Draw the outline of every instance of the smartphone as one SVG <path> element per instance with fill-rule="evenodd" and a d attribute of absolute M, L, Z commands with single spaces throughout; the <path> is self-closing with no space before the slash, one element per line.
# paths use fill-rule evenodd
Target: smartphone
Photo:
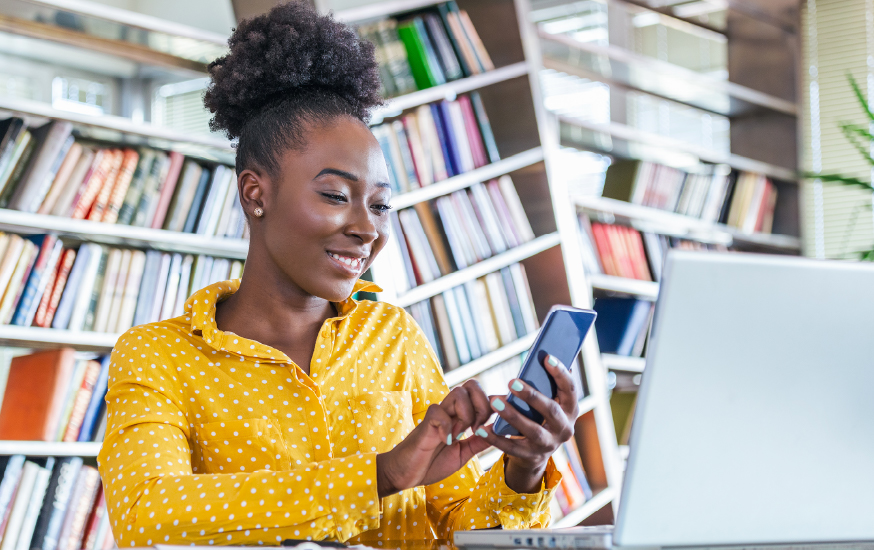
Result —
<path fill-rule="evenodd" d="M 543 363 L 547 355 L 553 355 L 569 369 L 580 350 L 584 340 L 595 320 L 597 312 L 558 305 L 551 308 L 534 343 L 531 348 L 517 378 L 522 380 L 550 399 L 554 399 L 557 392 L 556 383 L 546 370 Z M 542 424 L 544 420 L 543 415 L 510 393 L 506 401 L 526 417 L 538 424 Z M 504 436 L 511 435 L 520 435 L 517 430 L 499 416 L 493 426 L 494 433 Z"/>

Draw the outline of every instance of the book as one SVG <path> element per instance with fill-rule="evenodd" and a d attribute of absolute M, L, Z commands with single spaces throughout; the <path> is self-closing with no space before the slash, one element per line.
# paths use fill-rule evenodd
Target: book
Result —
<path fill-rule="evenodd" d="M 111 249 L 108 253 L 108 258 L 102 282 L 99 289 L 99 293 L 91 329 L 97 332 L 106 332 L 108 326 L 112 308 L 116 285 L 118 284 L 119 274 L 122 267 L 123 251 L 119 249 Z M 128 250 L 128 263 L 130 253 Z"/>
<path fill-rule="evenodd" d="M 89 364 L 88 360 L 79 359 L 75 362 L 72 374 L 66 384 L 66 390 L 62 400 L 64 403 L 57 421 L 57 430 L 53 437 L 52 441 L 61 441 L 67 426 L 72 416 L 76 396 L 84 381 Z"/>
<path fill-rule="evenodd" d="M 82 258 L 83 267 L 77 279 L 73 279 L 77 267 L 76 263 L 66 286 L 70 289 L 69 313 L 62 317 L 60 313 L 55 316 L 59 319 L 57 324 L 53 321 L 53 328 L 67 328 L 71 330 L 84 330 L 95 288 L 99 290 L 102 282 L 108 256 L 100 245 L 89 243 L 80 246 L 78 257 Z M 63 307 L 68 294 L 65 289 L 59 309 Z"/>
<path fill-rule="evenodd" d="M 17 117 L 11 117 L 0 121 L 0 173 L 4 172 L 6 168 L 12 160 L 16 142 L 26 126 L 24 119 Z"/>
<path fill-rule="evenodd" d="M 34 140 L 30 131 L 23 129 L 19 134 L 12 145 L 12 151 L 7 161 L 0 172 L 0 206 L 4 207 L 8 205 L 8 201 L 15 188 L 16 184 L 29 160 L 35 147 Z"/>
<path fill-rule="evenodd" d="M 176 299 L 175 304 L 172 310 L 171 316 L 176 317 L 184 314 L 184 305 L 190 294 L 189 289 L 191 273 L 194 257 L 188 254 L 183 257 L 181 264 L 178 290 L 176 294 Z"/>
<path fill-rule="evenodd" d="M 65 249 L 59 263 L 56 275 L 52 283 L 51 291 L 47 288 L 35 318 L 34 325 L 47 328 L 51 326 L 60 303 L 63 293 L 65 287 L 77 257 L 77 251 L 73 249 Z"/>
<path fill-rule="evenodd" d="M 179 284 L 181 275 L 183 256 L 178 253 L 173 253 L 172 259 L 159 317 L 159 321 L 173 317 L 177 294 L 179 290 Z"/>
<path fill-rule="evenodd" d="M 127 214 L 121 216 L 120 223 L 126 223 L 133 226 L 144 227 L 151 227 L 155 210 L 159 202 L 163 184 L 168 177 L 172 162 L 169 155 L 161 151 L 156 151 L 154 160 L 143 184 L 143 190 L 133 212 L 130 216 L 131 220 L 127 222 Z"/>
<path fill-rule="evenodd" d="M 603 297 L 595 300 L 594 309 L 598 314 L 596 321 L 596 332 L 600 350 L 604 353 L 613 353 L 619 355 L 630 356 L 640 332 L 646 330 L 646 323 L 650 315 L 651 303 L 646 301 L 627 298 L 615 298 Z"/>
<path fill-rule="evenodd" d="M 117 177 L 109 193 L 108 198 L 99 221 L 106 223 L 116 223 L 122 206 L 127 195 L 127 191 L 133 179 L 140 156 L 136 150 L 132 149 L 126 149 L 123 153 L 122 163 Z M 94 218 L 89 217 L 89 219 L 96 219 L 96 214 Z"/>
<path fill-rule="evenodd" d="M 13 455 L 8 458 L 4 457 L 5 461 L 5 467 L 2 480 L 0 483 L 0 532 L 2 532 L 8 521 L 17 488 L 18 488 L 26 458 L 22 455 Z"/>
<path fill-rule="evenodd" d="M 9 202 L 10 208 L 35 213 L 46 194 L 63 159 L 58 157 L 65 156 L 66 152 L 72 144 L 71 140 L 72 124 L 66 121 L 50 121 L 40 128 L 30 132 L 39 144 L 36 148 L 26 170 Z"/>
<path fill-rule="evenodd" d="M 166 172 L 160 185 L 160 191 L 155 200 L 150 200 L 147 206 L 148 210 L 144 214 L 144 224 L 151 219 L 150 226 L 154 229 L 164 228 L 166 215 L 177 184 L 184 160 L 184 156 L 179 153 L 174 151 L 169 153 L 169 163 Z"/>
<path fill-rule="evenodd" d="M 78 435 L 86 414 L 101 368 L 101 364 L 96 361 L 87 361 L 85 366 L 83 379 L 81 385 L 76 391 L 73 399 L 71 416 L 65 427 L 61 440 L 65 442 L 74 442 L 78 440 Z"/>
<path fill-rule="evenodd" d="M 416 16 L 410 20 L 399 23 L 397 28 L 399 37 L 405 47 L 411 71 L 418 89 L 424 89 L 446 83 L 446 79 L 437 59 L 433 44 L 428 36 L 421 16 Z"/>
<path fill-rule="evenodd" d="M 34 550 L 56 550 L 62 523 L 71 500 L 74 484 L 83 465 L 83 460 L 78 457 L 64 457 L 57 460 L 47 487 L 46 496 L 41 508 L 31 541 L 30 548 Z"/>
<path fill-rule="evenodd" d="M 62 244 L 55 235 L 44 235 L 30 238 L 39 249 L 36 258 L 24 285 L 20 301 L 12 317 L 11 324 L 21 326 L 27 326 L 31 325 L 50 274 L 56 267 L 62 248 Z"/>
<path fill-rule="evenodd" d="M 30 461 L 25 461 L 22 471 L 21 477 L 3 533 L 2 543 L 0 543 L 0 550 L 15 550 L 24 519 L 37 479 L 39 473 L 42 468 L 34 462 Z"/>
<path fill-rule="evenodd" d="M 399 36 L 396 19 L 386 19 L 376 23 L 376 31 L 385 56 L 388 71 L 391 76 L 391 81 L 393 85 L 393 91 L 395 95 L 402 95 L 416 90 L 416 82 L 410 67 L 405 46 Z"/>
<path fill-rule="evenodd" d="M 44 466 L 37 471 L 30 497 L 26 504 L 14 550 L 29 550 L 31 541 L 34 533 L 36 524 L 38 519 L 56 461 L 52 456 L 46 459 Z M 6 539 L 6 534 L 4 534 L 4 543 Z"/>
<path fill-rule="evenodd" d="M 443 295 L 436 295 L 431 300 L 434 320 L 441 347 L 443 351 L 443 363 L 444 371 L 449 371 L 460 366 L 459 355 L 452 332 L 449 315 Z"/>
<path fill-rule="evenodd" d="M 74 219 L 86 219 L 108 179 L 114 176 L 121 164 L 123 156 L 120 150 L 107 149 L 98 151 L 93 160 L 91 170 L 86 175 L 75 198 L 70 216 Z"/>
<path fill-rule="evenodd" d="M 17 306 L 23 290 L 26 281 L 33 266 L 33 261 L 38 253 L 38 247 L 31 239 L 24 239 L 22 252 L 18 257 L 8 282 L 3 293 L 2 301 L 0 301 L 0 323 L 9 324 Z"/>
<path fill-rule="evenodd" d="M 96 319 L 97 311 L 102 294 L 109 262 L 109 250 L 105 250 L 101 249 L 95 276 L 92 283 L 89 286 L 91 290 L 90 300 L 87 296 L 87 293 L 83 294 L 83 306 L 81 319 L 77 317 L 72 317 L 70 325 L 72 330 L 74 326 L 87 331 L 93 330 Z M 81 324 L 73 324 L 77 322 Z"/>
<path fill-rule="evenodd" d="M 144 191 L 145 186 L 153 165 L 156 161 L 157 151 L 147 148 L 145 148 L 140 151 L 139 159 L 134 172 L 130 183 L 120 206 L 116 223 L 124 225 L 129 225 L 133 219 L 137 207 Z"/>
<path fill-rule="evenodd" d="M 119 149 L 114 149 L 111 153 L 112 162 L 106 174 L 105 179 L 101 182 L 100 187 L 87 214 L 83 218 L 93 221 L 101 221 L 108 209 L 112 194 L 117 182 L 124 178 L 123 170 L 124 172 L 127 162 L 127 151 Z"/>
<path fill-rule="evenodd" d="M 78 550 L 82 541 L 86 522 L 97 493 L 100 482 L 99 475 L 96 468 L 86 465 L 81 468 L 74 487 L 70 505 L 65 516 L 58 539 L 57 550 Z"/>
<path fill-rule="evenodd" d="M 203 168 L 198 164 L 190 160 L 186 160 L 184 164 L 184 168 L 180 178 L 179 187 L 173 197 L 169 207 L 168 213 L 164 222 L 163 228 L 173 231 L 180 231 L 184 228 L 185 218 L 192 204 L 196 190 L 202 174 Z"/>
<path fill-rule="evenodd" d="M 140 250 L 133 250 L 131 254 L 130 266 L 126 275 L 123 286 L 120 280 L 117 287 L 121 292 L 121 298 L 118 304 L 118 316 L 113 331 L 117 333 L 123 332 L 132 326 L 143 274 L 146 260 L 146 253 Z"/>
<path fill-rule="evenodd" d="M 477 122 L 482 139 L 487 151 L 490 162 L 494 163 L 500 161 L 500 155 L 489 119 L 487 115 L 485 107 L 479 92 L 474 91 L 469 94 L 471 103 Z"/>
<path fill-rule="evenodd" d="M 84 149 L 82 145 L 74 142 L 71 145 L 53 180 L 51 186 L 36 213 L 45 214 L 50 213 L 65 187 L 66 188 L 71 177 Z"/>
<path fill-rule="evenodd" d="M 204 212 L 204 205 L 208 193 L 212 194 L 215 186 L 215 177 L 219 174 L 224 167 L 219 165 L 211 174 L 209 170 L 203 170 L 197 185 L 191 205 L 188 210 L 182 231 L 188 233 L 195 232 L 198 226 L 198 222 Z"/>
<path fill-rule="evenodd" d="M 456 80 L 464 76 L 458 59 L 453 48 L 448 35 L 439 16 L 433 13 L 425 13 L 422 17 L 427 34 L 434 48 L 437 60 L 446 80 L 449 81 Z"/>
<path fill-rule="evenodd" d="M 96 380 L 93 387 L 93 391 L 84 415 L 82 421 L 81 427 L 77 436 L 76 440 L 80 442 L 92 441 L 94 437 L 94 433 L 99 415 L 104 410 L 104 398 L 108 389 L 108 375 L 110 359 L 110 355 L 105 355 L 100 362 L 100 369 Z"/>

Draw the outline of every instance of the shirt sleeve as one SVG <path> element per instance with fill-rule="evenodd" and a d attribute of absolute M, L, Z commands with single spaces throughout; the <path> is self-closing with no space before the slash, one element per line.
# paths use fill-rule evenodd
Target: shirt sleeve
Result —
<path fill-rule="evenodd" d="M 121 337 L 112 353 L 107 401 L 108 430 L 98 461 L 112 527 L 118 546 L 150 546 L 168 541 L 177 543 L 238 545 L 290 539 L 336 539 L 342 541 L 379 525 L 379 501 L 376 488 L 376 453 L 368 453 L 316 462 L 297 469 L 282 471 L 264 470 L 238 474 L 193 474 L 191 461 L 190 426 L 182 389 L 168 352 L 153 331 L 133 329 Z"/>
<path fill-rule="evenodd" d="M 561 475 L 550 458 L 539 492 L 534 494 L 518 494 L 506 485 L 504 475 L 507 456 L 502 456 L 491 469 L 484 473 L 476 456 L 453 475 L 437 483 L 425 487 L 429 519 L 437 537 L 451 540 L 453 530 L 480 529 L 501 526 L 505 529 L 521 529 L 547 527 L 550 520 L 549 505 L 555 491 L 561 480 Z M 416 396 L 413 411 L 415 425 L 421 422 L 429 405 L 440 402 L 447 395 L 449 390 L 435 354 L 428 341 L 413 319 L 409 319 L 411 335 L 407 339 L 412 349 L 407 354 L 416 365 Z"/>

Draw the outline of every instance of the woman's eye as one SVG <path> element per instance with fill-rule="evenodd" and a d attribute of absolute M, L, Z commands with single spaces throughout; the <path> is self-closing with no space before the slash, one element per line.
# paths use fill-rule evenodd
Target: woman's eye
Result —
<path fill-rule="evenodd" d="M 376 204 L 378 205 L 373 205 L 372 208 L 373 208 L 379 212 L 382 213 L 389 211 L 393 208 L 392 206 L 383 204 Z"/>
<path fill-rule="evenodd" d="M 322 193 L 323 196 L 330 199 L 338 202 L 342 202 L 345 200 L 345 196 L 340 194 L 326 193 Z"/>

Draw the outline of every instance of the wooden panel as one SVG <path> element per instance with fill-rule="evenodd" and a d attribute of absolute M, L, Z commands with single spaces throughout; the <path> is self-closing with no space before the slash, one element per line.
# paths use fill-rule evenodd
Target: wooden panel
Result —
<path fill-rule="evenodd" d="M 582 463 L 590 485 L 594 493 L 606 488 L 608 484 L 596 424 L 594 411 L 590 411 L 580 416 L 575 425 L 575 439 L 580 452 Z"/>

